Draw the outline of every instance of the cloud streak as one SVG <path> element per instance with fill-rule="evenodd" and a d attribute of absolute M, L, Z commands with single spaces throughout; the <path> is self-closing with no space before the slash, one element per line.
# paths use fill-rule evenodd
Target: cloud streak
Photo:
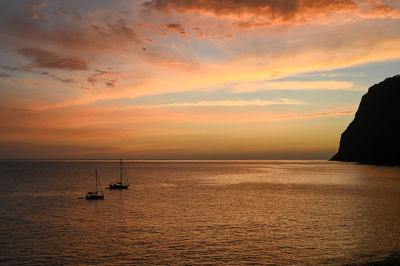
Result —
<path fill-rule="evenodd" d="M 4 109 L 0 107 L 0 127 L 5 127 L 14 128 L 18 130 L 23 128 L 38 131 L 44 131 L 49 130 L 54 131 L 61 130 L 65 132 L 70 132 L 81 129 L 84 131 L 90 128 L 97 128 L 101 127 L 105 130 L 114 131 L 113 127 L 105 126 L 115 124 L 124 124 L 131 127 L 141 124 L 143 125 L 148 124 L 143 130 L 149 133 L 153 130 L 152 134 L 157 134 L 154 123 L 180 123 L 184 122 L 214 124 L 215 123 L 251 123 L 263 121 L 269 121 L 309 119 L 321 117 L 343 116 L 355 114 L 355 111 L 351 110 L 324 112 L 315 112 L 305 113 L 256 110 L 221 109 L 215 112 L 214 105 L 206 109 L 199 110 L 194 108 L 188 109 L 160 108 L 141 108 L 136 107 L 114 108 L 95 108 L 97 107 L 71 109 L 67 111 L 54 110 L 44 111 L 37 111 L 29 109 L 13 108 Z M 119 136 L 126 134 L 117 130 Z M 28 132 L 20 131 L 20 133 L 32 134 L 32 132 Z M 43 138 L 43 136 L 38 135 L 37 138 Z M 3 136 L 8 135 L 4 131 Z M 84 133 L 79 137 L 85 137 Z M 247 104 L 238 106 L 248 106 Z"/>
<path fill-rule="evenodd" d="M 327 112 L 316 113 L 300 114 L 293 114 L 278 116 L 273 119 L 275 119 L 279 120 L 286 119 L 305 119 L 323 117 L 335 116 L 348 115 L 355 114 L 355 111 L 351 111 L 349 110 L 347 111 Z"/>
<path fill-rule="evenodd" d="M 282 99 L 271 101 L 262 100 L 258 99 L 250 100 L 233 100 L 211 101 L 185 102 L 177 102 L 168 104 L 150 105 L 145 105 L 137 106 L 137 108 L 170 108 L 193 107 L 235 107 L 254 106 L 258 106 L 281 105 L 293 105 L 304 104 L 303 102 L 292 99 L 282 98 Z"/>
<path fill-rule="evenodd" d="M 353 83 L 348 81 L 322 80 L 317 81 L 279 81 L 251 83 L 242 83 L 239 85 L 233 86 L 233 92 L 240 93 L 254 91 L 282 90 L 298 90 L 302 91 L 323 90 L 349 90 L 353 89 Z"/>

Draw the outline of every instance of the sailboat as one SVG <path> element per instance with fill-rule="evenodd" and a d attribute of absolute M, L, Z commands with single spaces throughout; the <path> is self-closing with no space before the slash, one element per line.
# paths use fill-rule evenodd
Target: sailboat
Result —
<path fill-rule="evenodd" d="M 85 200 L 91 200 L 104 199 L 104 194 L 101 186 L 100 181 L 98 177 L 98 173 L 96 169 L 96 192 L 88 192 L 85 198 L 87 199 Z M 99 191 L 98 191 L 98 187 L 100 187 L 101 194 Z"/>
<path fill-rule="evenodd" d="M 115 183 L 111 183 L 109 186 L 109 189 L 120 189 L 118 190 L 124 189 L 128 189 L 129 185 L 128 180 L 125 169 L 123 166 L 122 159 L 120 161 L 120 181 Z M 123 180 L 123 175 L 125 178 L 126 182 L 124 185 Z"/>

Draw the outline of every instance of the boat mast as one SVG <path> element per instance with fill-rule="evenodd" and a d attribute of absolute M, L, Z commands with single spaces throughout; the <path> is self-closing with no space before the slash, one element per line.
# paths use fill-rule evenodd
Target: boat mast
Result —
<path fill-rule="evenodd" d="M 122 159 L 120 159 L 120 182 L 122 186 L 122 177 L 123 173 L 122 164 Z"/>
<path fill-rule="evenodd" d="M 98 173 L 96 169 L 96 195 L 97 193 L 97 184 L 98 182 L 98 187 L 99 185 L 101 191 L 101 195 L 104 195 L 104 192 L 103 192 L 99 177 L 98 178 Z"/>
<path fill-rule="evenodd" d="M 98 173 L 96 169 L 96 195 L 98 191 Z"/>

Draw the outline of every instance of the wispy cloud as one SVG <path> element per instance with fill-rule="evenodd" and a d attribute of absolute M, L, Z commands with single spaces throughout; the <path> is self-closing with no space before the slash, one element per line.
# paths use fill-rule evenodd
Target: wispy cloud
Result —
<path fill-rule="evenodd" d="M 112 132 L 115 130 L 105 125 L 114 124 L 124 124 L 134 128 L 134 124 L 150 125 L 142 128 L 148 134 L 157 134 L 157 127 L 152 124 L 155 123 L 165 122 L 172 123 L 179 123 L 184 122 L 214 124 L 215 123 L 227 123 L 234 124 L 236 123 L 271 122 L 282 120 L 313 119 L 311 118 L 338 116 L 351 115 L 356 112 L 353 110 L 333 110 L 325 112 L 311 112 L 307 113 L 297 112 L 236 109 L 219 109 L 219 111 L 215 111 L 214 107 L 223 106 L 233 106 L 222 102 L 220 105 L 200 105 L 200 107 L 212 107 L 199 110 L 195 108 L 190 109 L 170 108 L 176 106 L 163 106 L 150 108 L 133 106 L 121 108 L 99 108 L 95 107 L 75 108 L 67 110 L 40 110 L 16 108 L 0 108 L 0 127 L 4 127 L 8 126 L 10 130 L 14 127 L 17 131 L 22 128 L 27 129 L 34 129 L 37 131 L 43 131 L 50 130 L 54 131 L 61 130 L 71 133 L 75 130 L 83 129 L 80 137 L 84 136 L 87 129 L 92 127 L 94 131 L 101 127 Z M 34 135 L 34 132 L 26 132 L 20 131 L 20 134 L 27 134 Z M 126 134 L 118 131 L 118 136 Z M 43 136 L 38 135 L 37 138 L 43 138 Z M 241 106 L 248 106 L 247 103 L 243 103 L 247 105 L 238 105 Z M 192 105 L 182 107 L 194 107 Z M 7 134 L 3 131 L 3 136 Z"/>
<path fill-rule="evenodd" d="M 304 102 L 299 101 L 292 99 L 282 98 L 278 100 L 269 101 L 257 99 L 251 100 L 233 100 L 213 101 L 209 101 L 187 102 L 178 102 L 166 104 L 150 105 L 142 105 L 136 107 L 138 108 L 168 108 L 191 107 L 233 107 L 254 106 L 258 106 L 281 105 L 291 105 L 304 104 Z"/>
<path fill-rule="evenodd" d="M 273 90 L 334 90 L 346 90 L 353 89 L 353 83 L 348 81 L 335 81 L 333 80 L 329 81 L 320 80 L 318 81 L 279 81 L 267 82 L 247 83 L 242 83 L 233 87 L 233 92 L 240 93 L 252 91 Z"/>
<path fill-rule="evenodd" d="M 348 115 L 356 113 L 354 112 L 356 111 L 347 110 L 347 111 L 327 112 L 314 113 L 300 114 L 290 114 L 278 116 L 272 119 L 280 120 L 285 119 L 300 119 L 315 118 L 320 117 L 335 116 Z"/>

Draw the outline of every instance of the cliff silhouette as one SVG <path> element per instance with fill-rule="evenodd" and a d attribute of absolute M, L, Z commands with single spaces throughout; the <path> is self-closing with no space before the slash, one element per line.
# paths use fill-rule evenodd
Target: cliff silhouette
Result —
<path fill-rule="evenodd" d="M 336 161 L 345 161 L 379 165 L 400 165 L 400 75 L 396 75 L 370 87 L 367 92 L 362 98 L 361 102 L 353 120 L 342 134 L 338 152 L 330 159 Z"/>

